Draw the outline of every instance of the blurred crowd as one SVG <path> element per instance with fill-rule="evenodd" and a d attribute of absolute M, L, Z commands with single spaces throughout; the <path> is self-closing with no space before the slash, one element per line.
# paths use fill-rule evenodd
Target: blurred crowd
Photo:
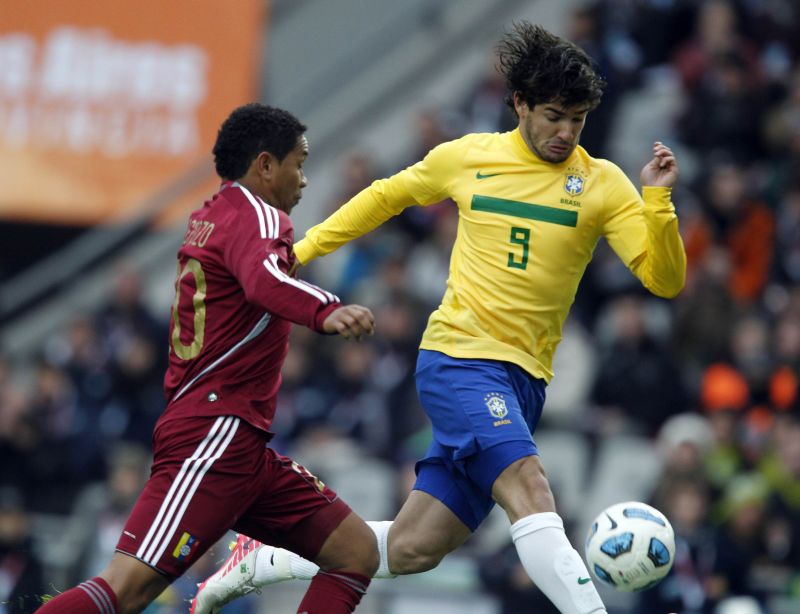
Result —
<path fill-rule="evenodd" d="M 653 90 L 678 102 L 663 118 L 640 109 L 652 125 L 662 124 L 684 170 L 674 195 L 689 259 L 687 285 L 680 296 L 669 302 L 648 296 L 605 244 L 598 245 L 568 321 L 540 429 L 567 433 L 585 461 L 575 471 L 586 493 L 598 484 L 613 491 L 614 475 L 598 480 L 597 460 L 613 448 L 629 466 L 642 462 L 631 450 L 643 450 L 657 460 L 657 472 L 635 494 L 667 513 L 677 533 L 675 569 L 662 584 L 636 598 L 632 612 L 720 613 L 739 596 L 739 612 L 800 612 L 800 82 L 800 4 L 793 0 L 596 0 L 574 11 L 567 35 L 591 54 L 609 83 L 604 102 L 589 118 L 581 143 L 596 157 L 610 156 L 631 100 L 648 100 L 644 93 Z M 150 432 L 164 405 L 161 384 L 166 363 L 167 313 L 152 313 L 143 300 L 137 271 L 120 268 L 109 304 L 78 318 L 41 348 L 31 365 L 0 356 L 0 600 L 8 612 L 33 611 L 36 598 L 96 574 L 110 554 L 129 510 L 148 474 Z M 417 400 L 413 379 L 417 345 L 428 316 L 442 296 L 458 217 L 451 201 L 424 208 L 413 208 L 301 275 L 375 310 L 379 333 L 362 343 L 323 338 L 298 326 L 293 330 L 275 424 L 274 447 L 296 458 L 330 484 L 366 518 L 391 518 L 413 482 L 413 463 L 430 441 L 427 422 Z M 468 132 L 509 130 L 516 124 L 503 101 L 504 83 L 490 70 L 462 103 L 421 113 L 416 124 L 417 144 L 402 161 L 378 167 L 370 151 L 354 149 L 343 155 L 343 184 L 322 213 L 326 215 L 370 183 L 420 159 L 434 145 Z M 464 548 L 475 559 L 486 590 L 496 594 L 504 614 L 551 611 L 522 571 L 503 531 L 499 539 L 476 539 Z M 193 578 L 178 585 L 148 612 L 181 612 Z M 585 517 L 560 510 L 579 537 Z M 617 450 L 619 440 L 646 444 Z M 210 556 L 196 573 L 199 578 L 214 562 Z"/>

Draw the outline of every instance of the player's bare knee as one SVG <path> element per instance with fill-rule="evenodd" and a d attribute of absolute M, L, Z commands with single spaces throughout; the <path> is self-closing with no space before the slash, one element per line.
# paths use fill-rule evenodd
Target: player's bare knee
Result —
<path fill-rule="evenodd" d="M 407 539 L 401 535 L 391 540 L 389 547 L 389 568 L 392 573 L 399 575 L 413 574 L 428 571 L 438 566 L 446 553 L 427 544 L 423 544 L 415 539 Z"/>
<path fill-rule="evenodd" d="M 379 567 L 379 555 L 373 534 L 369 531 L 364 536 L 352 536 L 346 547 L 341 547 L 320 557 L 315 561 L 323 571 L 344 571 L 356 573 L 372 577 Z"/>
<path fill-rule="evenodd" d="M 506 511 L 512 521 L 534 513 L 555 511 L 555 501 L 546 474 L 537 456 L 531 456 L 519 460 L 506 468 L 495 483 L 492 494 L 501 507 Z"/>
<path fill-rule="evenodd" d="M 417 551 L 410 550 L 408 551 L 403 551 L 395 558 L 390 559 L 390 571 L 395 574 L 400 575 L 404 575 L 420 573 L 428 571 L 438 566 L 444 556 L 433 553 L 424 553 Z"/>
<path fill-rule="evenodd" d="M 523 459 L 517 468 L 517 479 L 535 492 L 540 492 L 550 494 L 550 488 L 548 479 L 542 463 L 537 456 L 530 456 Z"/>
<path fill-rule="evenodd" d="M 366 544 L 361 555 L 360 556 L 358 564 L 360 568 L 357 572 L 371 578 L 375 574 L 378 569 L 380 561 L 380 557 L 377 548 L 376 544 Z"/>
<path fill-rule="evenodd" d="M 532 493 L 532 497 L 536 500 L 538 504 L 548 506 L 553 499 L 553 495 L 546 475 L 539 464 L 539 467 L 522 476 L 522 484 Z"/>
<path fill-rule="evenodd" d="M 159 587 L 157 591 L 152 586 L 144 586 L 129 584 L 121 584 L 117 583 L 117 585 L 110 584 L 117 599 L 119 614 L 137 614 L 145 609 L 151 602 L 157 598 L 163 587 Z"/>
<path fill-rule="evenodd" d="M 144 610 L 169 584 L 166 578 L 132 557 L 117 553 L 108 566 L 100 575 L 109 585 L 117 598 L 119 614 L 135 614 Z"/>

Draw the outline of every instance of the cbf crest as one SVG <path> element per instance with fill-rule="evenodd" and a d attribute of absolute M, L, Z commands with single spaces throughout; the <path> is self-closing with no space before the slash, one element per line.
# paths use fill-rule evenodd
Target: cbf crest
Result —
<path fill-rule="evenodd" d="M 491 415 L 496 418 L 500 419 L 505 417 L 508 413 L 508 411 L 503 395 L 499 393 L 489 393 L 484 398 L 485 403 Z"/>
<path fill-rule="evenodd" d="M 585 180 L 580 176 L 576 174 L 568 174 L 565 179 L 564 188 L 567 193 L 572 196 L 576 196 L 580 194 L 584 191 Z"/>

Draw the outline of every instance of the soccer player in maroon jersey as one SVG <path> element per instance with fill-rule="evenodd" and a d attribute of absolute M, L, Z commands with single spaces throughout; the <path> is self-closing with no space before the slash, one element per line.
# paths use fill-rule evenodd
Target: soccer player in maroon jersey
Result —
<path fill-rule="evenodd" d="M 154 459 L 151 476 L 130 515 L 109 566 L 99 575 L 58 596 L 39 609 L 40 614 L 108 614 L 140 612 L 230 529 L 291 550 L 317 563 L 324 572 L 315 577 L 297 611 L 306 614 L 336 614 L 353 612 L 378 565 L 375 534 L 333 491 L 298 464 L 267 447 L 292 322 L 317 330 L 357 339 L 374 331 L 373 314 L 365 307 L 341 304 L 336 295 L 293 277 L 293 229 L 289 216 L 307 182 L 302 168 L 309 151 L 303 124 L 286 111 L 253 103 L 236 109 L 221 126 L 213 152 L 217 171 L 223 182 L 218 193 L 191 215 L 183 243 L 178 252 L 176 291 L 170 326 L 169 367 L 164 381 L 168 404 L 154 431 Z"/>

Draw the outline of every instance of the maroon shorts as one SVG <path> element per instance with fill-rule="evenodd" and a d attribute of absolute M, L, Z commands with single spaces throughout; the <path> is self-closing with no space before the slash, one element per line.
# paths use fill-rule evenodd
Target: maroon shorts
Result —
<path fill-rule="evenodd" d="M 314 559 L 328 537 L 350 512 L 350 508 L 305 468 L 267 447 L 268 435 L 234 416 L 172 420 L 158 425 L 154 435 L 154 462 L 150 477 L 129 518 L 116 550 L 133 556 L 171 578 L 180 576 L 211 546 L 231 528 L 263 542 L 291 550 L 310 560 Z"/>

